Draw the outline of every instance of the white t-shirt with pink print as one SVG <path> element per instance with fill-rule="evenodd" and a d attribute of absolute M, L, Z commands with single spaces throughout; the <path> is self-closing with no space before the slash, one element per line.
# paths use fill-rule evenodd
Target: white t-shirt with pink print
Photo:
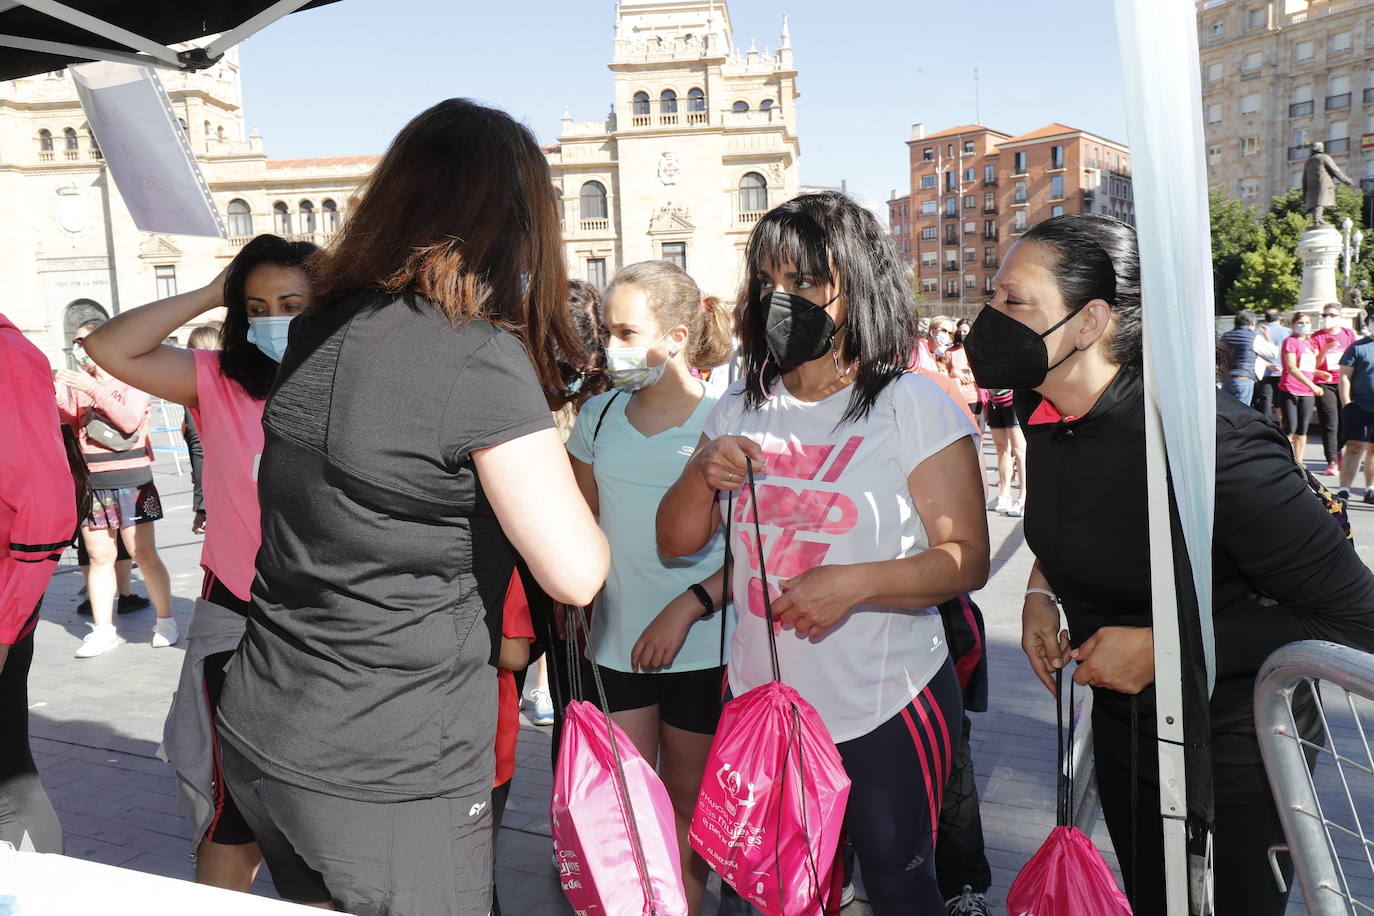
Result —
<path fill-rule="evenodd" d="M 912 556 L 929 548 L 928 538 L 910 497 L 907 477 L 922 462 L 958 440 L 978 435 L 962 409 L 931 380 L 908 372 L 887 385 L 863 420 L 840 422 L 852 392 L 848 387 L 816 403 L 797 400 L 779 380 L 769 399 L 756 410 L 745 408 L 743 378 L 720 399 L 703 428 L 707 438 L 739 434 L 760 443 L 767 458 L 767 474 L 756 475 L 760 524 L 768 582 L 774 598 L 781 592 L 775 584 L 817 566 L 881 561 Z M 836 743 L 859 738 L 886 722 L 919 694 L 947 658 L 943 627 L 937 609 L 858 605 L 837 625 L 814 643 L 784 629 L 777 638 L 781 677 L 817 709 Z M 731 644 L 729 672 L 731 691 L 737 696 L 772 679 L 752 507 L 747 484 L 734 499 L 733 584 L 739 616 Z"/>

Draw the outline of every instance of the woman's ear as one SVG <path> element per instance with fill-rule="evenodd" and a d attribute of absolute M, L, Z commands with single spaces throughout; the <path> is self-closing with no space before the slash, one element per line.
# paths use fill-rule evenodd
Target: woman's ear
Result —
<path fill-rule="evenodd" d="M 1106 301 L 1099 298 L 1090 301 L 1083 308 L 1084 319 L 1080 326 L 1076 343 L 1077 349 L 1088 349 L 1107 334 L 1112 318 L 1112 311 L 1110 306 Z"/>

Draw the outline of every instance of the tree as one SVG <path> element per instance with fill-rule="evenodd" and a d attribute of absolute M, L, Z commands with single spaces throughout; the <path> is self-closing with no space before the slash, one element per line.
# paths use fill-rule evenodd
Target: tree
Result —
<path fill-rule="evenodd" d="M 1300 290 L 1296 259 L 1291 250 L 1279 245 L 1267 245 L 1242 253 L 1237 278 L 1227 294 L 1226 306 L 1232 313 L 1247 308 L 1261 312 L 1269 308 L 1285 310 L 1296 304 Z"/>
<path fill-rule="evenodd" d="M 1209 204 L 1214 282 L 1214 305 L 1219 311 L 1228 300 L 1229 294 L 1239 275 L 1243 255 L 1260 247 L 1263 240 L 1263 233 L 1256 219 L 1254 210 L 1229 197 L 1219 188 L 1214 187 L 1209 190 Z"/>

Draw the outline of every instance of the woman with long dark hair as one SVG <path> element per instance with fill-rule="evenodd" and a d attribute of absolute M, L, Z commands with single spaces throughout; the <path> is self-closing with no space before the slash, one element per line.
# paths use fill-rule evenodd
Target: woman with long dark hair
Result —
<path fill-rule="evenodd" d="M 303 266 L 316 250 L 315 245 L 264 234 L 251 240 L 208 286 L 121 313 L 86 338 L 87 352 L 110 374 L 145 392 L 185 405 L 202 442 L 206 535 L 200 562 L 206 574 L 189 630 L 181 677 L 164 732 L 164 752 L 178 773 L 178 807 L 193 824 L 192 848 L 198 882 L 248 892 L 262 859 L 257 843 L 223 783 L 214 723 L 227 665 L 247 623 L 256 554 L 262 539 L 256 476 L 263 446 L 262 417 L 265 399 L 276 375 L 285 326 L 311 302 L 311 284 Z M 177 329 L 222 306 L 226 311 L 218 349 L 182 349 L 162 342 Z"/>
<path fill-rule="evenodd" d="M 825 192 L 795 198 L 761 217 L 745 251 L 748 275 L 740 306 L 744 376 L 717 402 L 691 460 L 661 503 L 657 517 L 657 543 L 666 556 L 683 556 L 699 550 L 716 532 L 729 496 L 733 496 L 733 592 L 740 616 L 728 657 L 729 689 L 737 695 L 772 680 L 762 587 L 771 590 L 773 611 L 785 630 L 776 642 L 782 678 L 816 708 L 836 743 L 852 783 L 844 827 L 858 854 L 871 905 L 877 915 L 944 911 L 934 869 L 934 842 L 944 780 L 959 739 L 962 705 L 936 605 L 985 583 L 990 554 L 973 427 L 963 409 L 931 380 L 905 370 L 916 341 L 916 317 L 907 275 L 875 216 L 841 193 Z M 755 546 L 755 510 L 767 548 L 765 584 Z M 752 460 L 757 492 L 743 486 Z"/>
<path fill-rule="evenodd" d="M 1074 681 L 1093 687 L 1093 747 L 1103 810 L 1136 916 L 1165 913 L 1162 832 L 1158 809 L 1149 534 L 1146 476 L 1140 272 L 1135 230 L 1106 216 L 1075 215 L 1052 218 L 1030 229 L 1009 251 L 995 279 L 996 293 L 965 341 L 972 367 L 983 387 L 1017 389 L 1017 413 L 1026 430 L 1028 462 L 1038 473 L 1025 510 L 1025 537 L 1036 558 L 1024 601 L 1022 646 L 1036 674 L 1053 693 L 1055 672 L 1075 659 Z M 1286 899 L 1269 876 L 1267 850 L 1284 841 L 1257 745 L 1252 704 L 1255 675 L 1269 653 L 1294 639 L 1319 638 L 1374 649 L 1374 578 L 1305 478 L 1276 425 L 1218 389 L 1212 610 L 1215 630 L 1216 682 L 1210 709 L 1215 815 L 1216 911 L 1220 914 L 1281 915 Z M 1309 727 L 1311 709 L 1299 712 Z"/>
<path fill-rule="evenodd" d="M 500 111 L 452 98 L 418 115 L 402 130 L 370 177 L 337 242 L 314 262 L 316 305 L 291 323 L 287 352 L 264 414 L 265 444 L 259 475 L 263 530 L 249 626 L 228 673 L 219 719 L 226 780 L 260 844 L 282 897 L 367 914 L 487 914 L 491 888 L 491 804 L 501 613 L 517 553 L 552 600 L 584 606 L 603 584 L 608 564 L 606 543 L 580 494 L 549 411 L 567 399 L 557 354 L 578 352 L 566 310 L 566 282 L 557 206 L 545 157 L 530 132 Z"/>

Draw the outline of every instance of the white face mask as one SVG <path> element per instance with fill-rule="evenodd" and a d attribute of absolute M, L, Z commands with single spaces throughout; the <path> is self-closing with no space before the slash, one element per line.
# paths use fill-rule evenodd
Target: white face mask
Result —
<path fill-rule="evenodd" d="M 633 391 L 651 387 L 659 381 L 663 375 L 671 355 L 657 366 L 649 366 L 647 362 L 648 351 L 668 335 L 664 334 L 648 346 L 636 347 L 608 347 L 606 351 L 606 373 L 615 385 Z"/>
<path fill-rule="evenodd" d="M 1338 316 L 1323 316 L 1323 327 L 1328 330 L 1334 329 L 1340 326 L 1341 321 Z"/>
<path fill-rule="evenodd" d="M 1294 332 L 1300 334 L 1305 335 L 1311 333 L 1311 323 L 1305 322 L 1299 322 L 1294 324 L 1293 327 Z"/>

